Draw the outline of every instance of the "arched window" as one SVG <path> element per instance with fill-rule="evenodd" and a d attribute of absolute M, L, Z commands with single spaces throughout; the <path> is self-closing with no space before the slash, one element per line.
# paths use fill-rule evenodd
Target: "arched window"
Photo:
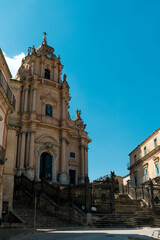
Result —
<path fill-rule="evenodd" d="M 52 106 L 48 104 L 46 104 L 45 111 L 45 115 L 51 117 L 52 117 Z"/>
<path fill-rule="evenodd" d="M 46 79 L 50 79 L 50 71 L 47 69 L 45 69 L 45 77 Z"/>

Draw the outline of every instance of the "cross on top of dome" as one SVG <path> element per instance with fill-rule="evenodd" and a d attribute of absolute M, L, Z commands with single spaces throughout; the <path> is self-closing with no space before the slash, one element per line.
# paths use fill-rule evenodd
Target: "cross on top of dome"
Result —
<path fill-rule="evenodd" d="M 47 44 L 47 40 L 46 42 L 47 38 L 46 35 L 48 34 L 46 32 L 42 32 L 44 33 L 43 42 L 43 44 Z"/>

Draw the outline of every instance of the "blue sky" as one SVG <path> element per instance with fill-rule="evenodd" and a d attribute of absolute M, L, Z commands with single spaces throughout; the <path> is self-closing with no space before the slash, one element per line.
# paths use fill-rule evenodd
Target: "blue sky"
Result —
<path fill-rule="evenodd" d="M 47 32 L 48 44 L 55 48 L 55 53 L 61 56 L 61 60 L 64 65 L 63 73 L 67 74 L 67 78 L 70 85 L 70 93 L 72 98 L 70 104 L 70 114 L 73 119 L 77 108 L 82 110 L 82 116 L 85 123 L 87 123 L 87 129 L 89 136 L 93 141 L 89 147 L 89 176 L 91 180 L 107 174 L 113 169 L 117 175 L 124 175 L 128 173 L 127 169 L 128 155 L 132 150 L 155 130 L 160 126 L 160 70 L 160 29 L 159 25 L 160 21 L 160 0 L 134 0 L 80 0 L 29 0 L 25 1 L 19 0 L 7 0 L 1 1 L 0 14 L 0 46 L 7 56 L 11 58 L 23 52 L 26 54 L 28 47 L 34 44 L 36 48 L 41 44 L 44 30 Z"/>

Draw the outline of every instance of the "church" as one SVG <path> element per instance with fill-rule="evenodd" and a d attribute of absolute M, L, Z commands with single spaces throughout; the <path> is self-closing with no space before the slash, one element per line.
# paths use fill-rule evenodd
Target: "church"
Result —
<path fill-rule="evenodd" d="M 6 155 L 7 161 L 4 167 L 4 186 L 5 196 L 10 192 L 9 200 L 6 198 L 10 203 L 13 196 L 13 190 L 8 183 L 14 181 L 14 175 L 20 176 L 22 173 L 31 180 L 39 181 L 43 179 L 52 183 L 67 184 L 84 184 L 84 177 L 88 175 L 88 145 L 91 141 L 85 129 L 86 125 L 81 118 L 81 111 L 77 110 L 75 119 L 72 120 L 68 111 L 70 98 L 69 87 L 65 73 L 62 80 L 61 78 L 63 66 L 61 63 L 60 56 L 57 57 L 54 53 L 54 48 L 47 44 L 47 38 L 45 34 L 41 45 L 36 49 L 35 47 L 29 48 L 27 54 L 24 58 L 15 78 L 10 80 L 10 88 L 16 99 L 16 107 L 14 112 L 9 116 Z"/>

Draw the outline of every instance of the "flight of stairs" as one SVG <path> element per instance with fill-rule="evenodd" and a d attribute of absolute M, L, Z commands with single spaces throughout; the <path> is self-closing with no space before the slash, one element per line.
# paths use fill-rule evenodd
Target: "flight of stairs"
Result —
<path fill-rule="evenodd" d="M 38 206 L 36 213 L 36 227 L 50 227 L 67 226 L 71 226 L 71 224 L 70 222 L 63 219 L 56 214 L 56 213 L 54 214 L 50 212 L 45 210 L 46 209 L 40 209 Z M 26 202 L 19 200 L 14 200 L 13 208 L 13 212 L 14 212 L 23 219 L 24 222 L 16 225 L 23 227 L 28 227 L 33 228 L 34 224 L 34 206 L 32 203 Z"/>
<path fill-rule="evenodd" d="M 144 204 L 141 204 L 141 200 L 136 200 L 132 199 L 127 195 L 122 194 L 115 196 L 115 212 L 111 214 L 104 214 L 102 215 L 98 214 L 94 214 L 93 219 L 93 226 L 100 228 L 115 227 L 122 227 L 129 228 L 145 226 L 160 227 L 160 217 L 154 214 L 150 208 Z"/>
<path fill-rule="evenodd" d="M 141 208 L 141 204 L 142 200 L 131 199 L 127 194 L 120 194 L 115 196 L 115 212 L 118 214 L 122 214 L 120 213 L 126 214 L 124 213 L 131 214 L 132 214 L 136 212 L 137 211 L 146 210 L 147 206 L 146 205 L 142 207 Z"/>

